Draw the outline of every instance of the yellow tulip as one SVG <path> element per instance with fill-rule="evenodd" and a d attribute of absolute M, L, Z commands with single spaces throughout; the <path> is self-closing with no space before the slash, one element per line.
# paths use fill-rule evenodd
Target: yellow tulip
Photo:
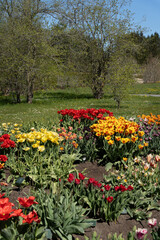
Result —
<path fill-rule="evenodd" d="M 45 146 L 44 145 L 40 145 L 39 147 L 38 145 L 38 151 L 43 152 L 45 150 Z"/>
<path fill-rule="evenodd" d="M 24 151 L 27 151 L 31 149 L 28 147 L 23 148 Z"/>
<path fill-rule="evenodd" d="M 114 144 L 114 140 L 109 140 L 108 143 L 109 145 L 113 145 Z"/>
<path fill-rule="evenodd" d="M 32 145 L 33 148 L 38 148 L 39 146 L 39 145 L 35 143 L 35 144 Z"/>
<path fill-rule="evenodd" d="M 36 140 L 33 138 L 27 138 L 27 141 L 30 143 L 34 142 Z"/>
<path fill-rule="evenodd" d="M 138 134 L 141 138 L 144 134 L 144 132 L 143 131 L 139 131 Z"/>
<path fill-rule="evenodd" d="M 105 140 L 109 141 L 111 138 L 111 136 L 107 136 L 106 135 Z"/>
<path fill-rule="evenodd" d="M 25 142 L 26 139 L 25 138 L 21 138 L 17 140 L 18 143 L 22 143 Z"/>
<path fill-rule="evenodd" d="M 48 141 L 46 140 L 48 140 L 46 136 L 43 136 L 41 139 L 41 141 L 44 143 Z"/>

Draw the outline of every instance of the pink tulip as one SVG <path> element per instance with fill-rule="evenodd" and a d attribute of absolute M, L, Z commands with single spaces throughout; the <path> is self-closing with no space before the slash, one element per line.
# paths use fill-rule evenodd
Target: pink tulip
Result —
<path fill-rule="evenodd" d="M 157 219 L 155 218 L 151 218 L 153 219 L 149 219 L 148 222 L 149 227 L 151 227 L 151 228 L 155 226 L 156 226 L 157 222 Z"/>
<path fill-rule="evenodd" d="M 158 155 L 156 155 L 155 158 L 156 162 L 160 162 L 160 156 Z"/>
<path fill-rule="evenodd" d="M 139 228 L 136 230 L 137 238 L 139 239 L 143 239 L 144 237 L 147 233 L 147 229 L 143 228 L 145 229 Z"/>

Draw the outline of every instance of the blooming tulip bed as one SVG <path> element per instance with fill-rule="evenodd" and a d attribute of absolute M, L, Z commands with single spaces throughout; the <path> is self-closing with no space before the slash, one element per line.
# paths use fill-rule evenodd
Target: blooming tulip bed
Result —
<path fill-rule="evenodd" d="M 66 109 L 57 112 L 61 116 L 59 126 L 33 126 L 27 127 L 20 124 L 3 123 L 0 129 L 0 186 L 1 190 L 0 197 L 0 239 L 25 239 L 54 239 L 71 240 L 75 238 L 96 240 L 100 239 L 97 233 L 92 230 L 86 235 L 85 229 L 103 224 L 115 224 L 112 229 L 116 229 L 117 224 L 124 216 L 128 216 L 131 221 L 135 221 L 137 227 L 131 228 L 128 237 L 126 229 L 125 237 L 116 235 L 112 232 L 111 237 L 106 235 L 104 239 L 117 239 L 121 240 L 148 239 L 147 235 L 154 240 L 160 239 L 159 212 L 160 190 L 159 166 L 160 160 L 160 115 L 143 115 L 133 119 L 127 119 L 123 117 L 116 118 L 110 110 L 102 109 Z M 16 187 L 18 191 L 17 200 L 13 199 Z M 151 211 L 156 211 L 156 215 L 151 216 Z M 26 187 L 28 194 L 24 197 Z M 140 222 L 146 226 L 141 228 Z"/>

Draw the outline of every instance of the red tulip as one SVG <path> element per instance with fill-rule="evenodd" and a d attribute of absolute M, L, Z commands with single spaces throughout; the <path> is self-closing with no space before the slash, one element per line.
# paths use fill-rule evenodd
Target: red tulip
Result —
<path fill-rule="evenodd" d="M 38 204 L 38 202 L 34 201 L 35 199 L 35 197 L 31 196 L 29 198 L 23 197 L 25 198 L 21 198 L 19 197 L 18 199 L 19 203 L 24 207 L 29 207 L 34 204 Z"/>

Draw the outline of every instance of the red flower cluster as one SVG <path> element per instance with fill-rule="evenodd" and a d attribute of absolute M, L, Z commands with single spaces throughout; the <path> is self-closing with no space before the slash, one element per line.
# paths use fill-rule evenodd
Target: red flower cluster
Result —
<path fill-rule="evenodd" d="M 99 182 L 94 179 L 96 178 L 89 178 L 87 185 L 88 187 L 89 184 L 93 184 L 93 186 L 100 188 L 102 187 L 102 184 Z"/>
<path fill-rule="evenodd" d="M 9 202 L 9 198 L 0 198 L 0 221 L 8 220 L 11 216 L 12 218 L 12 214 L 14 211 L 15 210 L 11 208 L 15 205 L 13 203 Z"/>
<path fill-rule="evenodd" d="M 85 178 L 85 176 L 81 173 L 79 173 L 79 176 L 80 180 L 84 180 Z"/>
<path fill-rule="evenodd" d="M 90 185 L 94 185 L 92 186 L 100 188 L 100 192 L 104 193 L 104 190 L 109 191 L 111 188 L 111 186 L 107 184 L 108 185 L 103 185 L 103 184 L 95 180 L 95 178 L 89 178 L 87 183 L 86 186 L 87 188 Z M 70 183 L 74 181 L 76 185 L 80 184 L 81 180 L 83 181 L 85 178 L 85 176 L 81 173 L 79 173 L 79 178 L 75 178 L 73 174 L 69 174 L 68 182 L 70 182 Z M 121 184 L 121 185 L 113 187 L 113 190 L 118 191 L 124 192 L 125 191 L 132 191 L 133 189 L 134 188 L 130 185 L 126 188 L 125 186 Z M 109 197 L 106 197 L 107 202 L 111 203 L 113 201 L 113 197 L 111 196 L 107 196 Z M 103 194 L 102 198 L 104 199 L 105 197 L 105 195 Z"/>
<path fill-rule="evenodd" d="M 115 191 L 122 191 L 120 192 L 128 191 L 132 191 L 133 189 L 133 188 L 130 184 L 127 189 L 124 185 L 121 184 L 120 186 L 116 186 L 114 187 Z"/>
<path fill-rule="evenodd" d="M 2 162 L 6 162 L 8 159 L 9 158 L 5 155 L 0 155 L 0 161 Z"/>
<path fill-rule="evenodd" d="M 14 140 L 13 142 L 10 138 L 10 135 L 6 134 L 2 135 L 0 138 L 1 148 L 10 148 L 8 147 L 14 148 L 16 146 Z"/>
<path fill-rule="evenodd" d="M 113 201 L 113 197 L 111 196 L 110 196 L 106 198 L 109 203 L 111 203 Z"/>
<path fill-rule="evenodd" d="M 75 182 L 77 185 L 81 183 L 80 182 L 81 180 L 76 178 L 75 181 Z"/>
<path fill-rule="evenodd" d="M 25 198 L 20 198 L 19 196 L 18 200 L 21 206 L 25 207 L 25 208 L 29 207 L 34 204 L 38 204 L 38 202 L 34 201 L 35 199 L 35 197 L 31 196 L 29 198 L 23 197 Z"/>
<path fill-rule="evenodd" d="M 35 210 L 33 210 L 33 211 L 28 214 L 29 215 L 24 215 L 22 212 L 21 217 L 23 217 L 23 219 L 24 219 L 22 223 L 26 223 L 30 224 L 34 221 L 35 222 L 40 223 L 40 219 L 39 219 L 37 214 Z"/>
<path fill-rule="evenodd" d="M 0 142 L 3 142 L 5 138 L 6 139 L 10 139 L 10 135 L 9 134 L 5 134 L 0 137 Z"/>
<path fill-rule="evenodd" d="M 104 185 L 105 190 L 108 191 L 110 190 L 111 186 L 109 185 Z"/>
<path fill-rule="evenodd" d="M 92 185 L 96 187 L 101 188 L 100 191 L 103 192 L 105 191 L 103 190 L 106 189 L 104 190 L 109 191 L 111 187 L 110 185 L 105 185 L 101 186 L 103 185 L 99 182 L 94 179 L 96 178 L 89 178 L 87 185 L 87 186 L 92 184 Z M 121 184 L 120 186 L 115 186 L 114 189 L 116 191 L 122 191 L 120 192 L 128 191 L 132 191 L 133 189 L 134 188 L 130 185 L 126 188 L 125 186 Z M 103 188 L 105 189 L 102 188 L 100 187 L 105 187 Z"/>
<path fill-rule="evenodd" d="M 38 215 L 37 214 L 34 210 L 27 215 L 25 215 L 22 213 L 22 209 L 13 209 L 14 204 L 8 200 L 10 199 L 8 198 L 3 198 L 4 194 L 0 195 L 0 221 L 5 221 L 13 217 L 19 217 L 19 216 L 23 218 L 23 223 L 29 223 L 29 224 L 33 222 L 34 221 L 38 223 L 40 222 L 40 219 L 38 219 Z M 29 199 L 23 198 L 25 199 L 19 198 L 22 201 L 26 203 L 25 206 L 30 206 L 35 203 L 38 203 L 33 201 L 36 198 L 31 196 L 31 197 L 27 198 Z"/>
<path fill-rule="evenodd" d="M 87 185 L 92 184 L 94 183 L 95 179 L 96 178 L 89 178 L 88 183 Z"/>
<path fill-rule="evenodd" d="M 95 118 L 99 119 L 103 119 L 103 116 L 106 112 L 109 116 L 113 116 L 113 113 L 108 110 L 104 109 L 97 109 L 92 108 L 88 109 L 81 109 L 77 110 L 73 109 L 66 109 L 58 111 L 57 113 L 62 115 L 63 116 L 67 115 L 71 117 L 76 120 L 83 119 L 88 119 L 93 121 Z"/>
<path fill-rule="evenodd" d="M 5 162 L 8 160 L 7 156 L 5 155 L 0 155 L 0 169 L 3 169 L 4 167 Z"/>
<path fill-rule="evenodd" d="M 74 178 L 74 175 L 73 174 L 69 174 L 68 182 L 71 182 L 69 183 L 73 182 Z"/>
<path fill-rule="evenodd" d="M 74 179 L 75 179 L 75 183 L 78 184 L 76 185 L 81 184 L 79 183 L 85 179 L 85 176 L 81 173 L 79 173 L 79 178 L 77 178 L 76 179 L 73 174 L 69 174 L 69 178 L 67 179 L 69 183 L 70 181 L 70 183 L 74 181 Z"/>

